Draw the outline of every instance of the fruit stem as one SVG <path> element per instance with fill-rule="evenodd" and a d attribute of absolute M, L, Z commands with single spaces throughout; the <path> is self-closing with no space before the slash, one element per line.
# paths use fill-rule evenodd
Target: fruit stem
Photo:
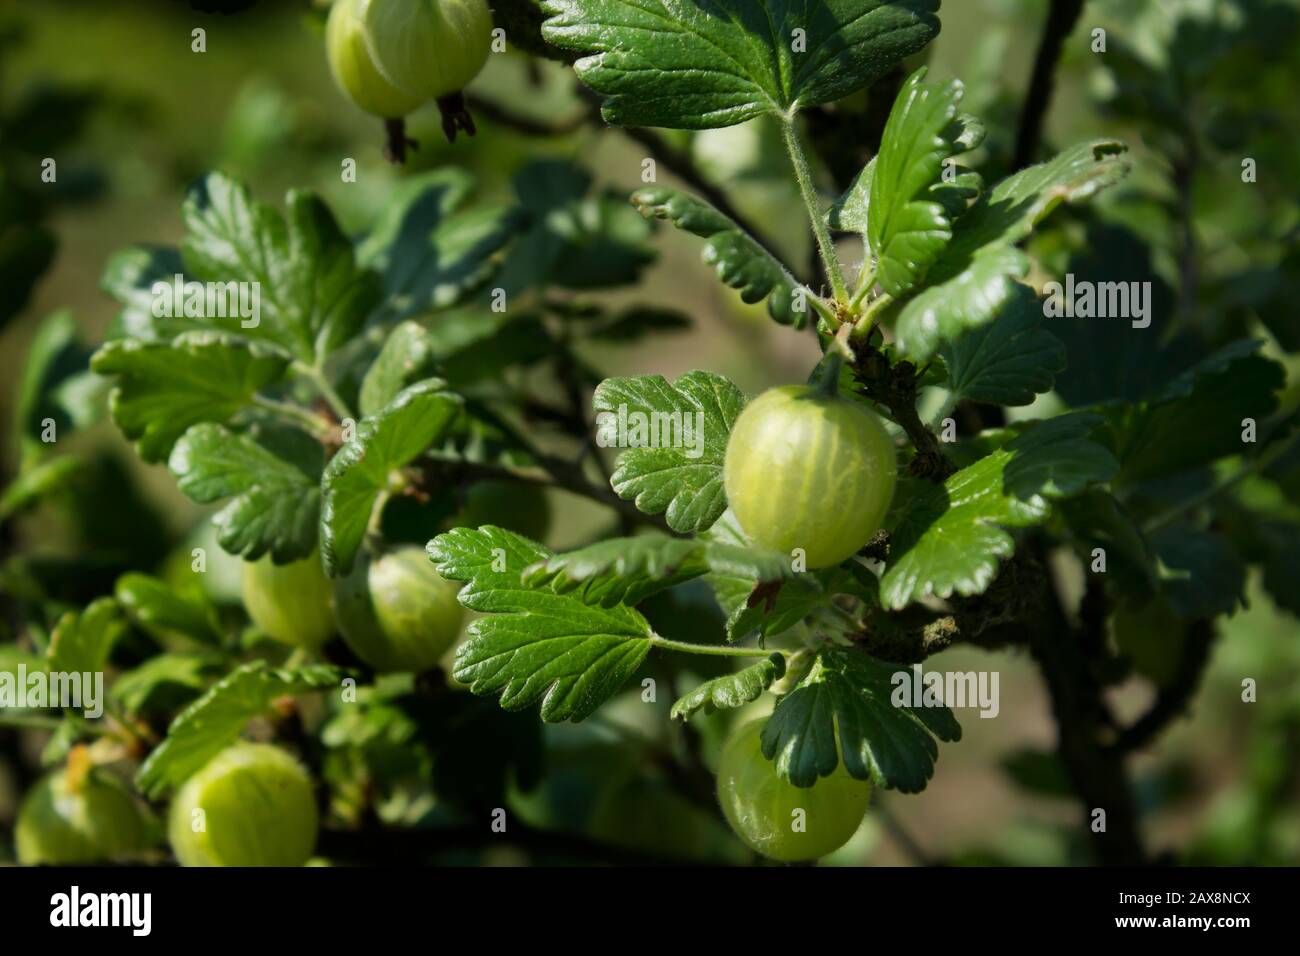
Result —
<path fill-rule="evenodd" d="M 706 655 L 740 657 L 770 657 L 773 652 L 759 648 L 730 647 L 717 645 L 704 645 L 667 639 L 656 634 L 652 634 L 649 639 L 650 645 L 667 650 Z"/>
<path fill-rule="evenodd" d="M 854 326 L 852 337 L 854 341 L 864 341 L 874 326 L 880 312 L 894 300 L 889 294 L 885 293 L 872 300 Z"/>
<path fill-rule="evenodd" d="M 329 438 L 332 429 L 326 422 L 302 408 L 292 404 L 271 399 L 261 395 L 256 395 L 252 398 L 254 404 L 280 417 L 306 428 L 313 436 L 319 439 Z"/>
<path fill-rule="evenodd" d="M 828 273 L 835 299 L 842 303 L 847 303 L 849 298 L 841 266 L 820 208 L 810 166 L 791 115 L 785 115 L 781 119 L 783 136 L 823 262 Z"/>

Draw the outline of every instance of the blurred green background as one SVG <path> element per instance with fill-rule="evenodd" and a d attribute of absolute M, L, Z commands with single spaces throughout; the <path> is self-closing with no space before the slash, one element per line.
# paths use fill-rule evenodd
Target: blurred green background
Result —
<path fill-rule="evenodd" d="M 6 477 L 18 467 L 19 443 L 12 431 L 20 379 L 41 318 L 69 309 L 82 343 L 93 348 L 119 307 L 99 286 L 109 256 L 131 243 L 174 244 L 182 234 L 178 208 L 187 185 L 210 168 L 232 172 L 277 206 L 290 186 L 317 190 L 351 233 L 368 230 L 383 199 L 403 176 L 449 164 L 472 171 L 484 199 L 509 199 L 511 177 L 529 161 L 546 156 L 577 160 L 604 186 L 626 195 L 639 185 L 645 147 L 622 133 L 585 122 L 564 136 L 529 136 L 480 115 L 478 136 L 445 144 L 432 108 L 414 114 L 409 129 L 421 146 L 404 169 L 383 162 L 379 122 L 351 107 L 330 82 L 321 45 L 322 10 L 307 3 L 263 2 L 238 16 L 204 16 L 176 2 L 27 0 L 0 8 L 3 175 L 11 191 L 28 192 L 57 243 L 51 265 L 21 310 L 0 329 L 0 411 Z M 1253 270 L 1288 277 L 1294 272 L 1300 119 L 1294 101 L 1300 42 L 1293 4 L 1230 4 L 1252 24 L 1220 50 L 1190 32 L 1169 39 L 1153 3 L 1090 3 L 1066 45 L 1043 139 L 1056 148 L 1094 135 L 1118 136 L 1134 146 L 1136 173 L 1102 203 L 1101 221 L 1126 227 L 1149 243 L 1153 275 L 1176 285 L 1180 237 L 1172 155 L 1181 127 L 1123 60 L 1089 53 L 1088 33 L 1098 23 L 1131 47 L 1206 135 L 1222 136 L 1222 152 L 1202 161 L 1189 193 L 1203 250 L 1204 324 L 1239 322 L 1270 337 L 1269 353 L 1287 364 L 1293 383 L 1300 368 L 1278 345 L 1290 329 L 1269 294 L 1235 280 Z M 1296 801 L 1300 743 L 1300 627 L 1252 582 L 1249 607 L 1226 619 L 1196 704 L 1133 765 L 1150 844 L 1189 860 L 1217 863 L 1300 862 L 1300 801 Z M 830 862 L 904 864 L 931 861 L 1054 864 L 1080 860 L 1077 812 L 1051 755 L 1055 731 L 1042 682 L 1027 658 L 962 650 L 945 653 L 944 668 L 1001 670 L 1001 715 L 992 721 L 961 711 L 964 740 L 944 747 L 934 781 L 920 796 L 883 795 L 857 837 Z M 638 286 L 582 298 L 676 307 L 694 320 L 689 330 L 596 351 L 586 357 L 603 372 L 676 375 L 696 367 L 722 372 L 749 392 L 803 379 L 819 354 L 813 336 L 777 326 L 711 278 L 694 238 L 659 229 L 652 240 L 658 256 Z M 101 500 L 54 502 L 5 526 L 12 553 L 103 562 L 107 575 L 125 562 L 156 570 L 204 518 L 162 467 L 143 466 L 111 423 L 101 422 L 70 437 L 71 447 L 96 462 Z M 987 120 L 992 133 L 977 160 L 988 181 L 1009 163 L 1016 121 L 1048 4 L 1040 0 L 947 0 L 940 37 L 922 57 L 936 77 L 959 76 L 967 85 L 966 109 Z M 795 262 L 808 262 L 810 244 L 797 194 L 772 131 L 758 122 L 694 135 L 665 132 Z M 643 772 L 626 740 L 664 735 L 671 695 L 646 708 L 632 692 L 586 726 L 548 728 L 554 783 L 519 806 L 551 798 L 599 832 L 594 784 L 564 772 L 566 756 L 597 752 L 611 772 L 600 791 Z M 587 110 L 568 69 L 513 53 L 493 58 L 470 92 L 520 116 L 558 124 Z M 581 502 L 557 497 L 549 544 L 559 549 L 588 539 L 601 518 Z M 1238 155 L 1256 155 L 1263 170 L 1255 201 L 1222 201 L 1223 177 L 1236 177 Z M 1068 217 L 1041 240 L 1043 259 L 1079 241 L 1090 224 Z M 1122 717 L 1142 712 L 1153 691 L 1129 681 L 1114 701 Z M 1271 691 L 1246 708 L 1239 701 L 1241 677 L 1254 676 Z M 12 817 L 15 780 L 0 780 L 0 821 Z M 58 183 L 39 184 L 40 159 L 58 157 Z M 206 53 L 192 53 L 190 30 L 206 29 Z M 342 182 L 339 164 L 356 159 L 357 182 Z M 85 591 L 104 590 L 88 572 Z"/>

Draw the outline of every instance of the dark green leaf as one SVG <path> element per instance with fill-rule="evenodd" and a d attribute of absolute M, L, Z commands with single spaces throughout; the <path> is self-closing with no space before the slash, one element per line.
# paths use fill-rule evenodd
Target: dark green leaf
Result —
<path fill-rule="evenodd" d="M 774 760 L 778 774 L 798 786 L 809 787 L 835 770 L 841 759 L 849 773 L 857 779 L 873 781 L 877 786 L 907 792 L 920 792 L 931 777 L 938 750 L 934 737 L 948 741 L 960 740 L 961 728 L 947 706 L 894 706 L 896 666 L 882 663 L 859 651 L 834 649 L 820 652 L 809 672 L 794 690 L 782 699 L 762 730 L 763 754 Z M 911 675 L 901 670 L 902 676 L 910 681 Z"/>
<path fill-rule="evenodd" d="M 211 688 L 173 720 L 162 743 L 152 751 L 137 773 L 136 783 L 150 799 L 157 799 L 168 790 L 177 787 L 235 741 L 250 720 L 267 712 L 276 698 L 341 687 L 343 679 L 350 676 L 348 671 L 327 665 L 274 669 L 262 661 L 255 661 L 238 668 Z"/>
<path fill-rule="evenodd" d="M 1278 405 L 1277 393 L 1285 383 L 1285 370 L 1276 362 L 1255 353 L 1263 343 L 1256 340 L 1242 340 L 1229 344 L 1172 380 L 1148 401 L 1102 408 L 1110 423 L 1110 442 L 1122 464 L 1121 481 L 1134 482 L 1169 475 L 1231 455 L 1249 453 L 1254 447 L 1243 442 L 1243 419 L 1252 418 L 1260 426 Z"/>
<path fill-rule="evenodd" d="M 442 167 L 402 180 L 391 192 L 374 228 L 357 249 L 358 263 L 382 274 L 384 317 L 390 321 L 456 305 L 491 277 L 502 249 L 518 226 L 515 213 L 508 208 L 497 207 L 462 210 L 474 187 L 473 176 L 460 169 Z"/>
<path fill-rule="evenodd" d="M 111 414 L 128 438 L 137 440 L 140 455 L 149 462 L 165 460 L 179 437 L 191 426 L 203 422 L 224 422 L 250 403 L 257 391 L 281 379 L 289 364 L 289 357 L 277 349 L 218 332 L 185 332 L 169 342 L 114 340 L 103 345 L 91 360 L 96 373 L 118 377 L 110 399 Z"/>
<path fill-rule="evenodd" d="M 734 673 L 724 675 L 707 681 L 674 703 L 670 715 L 675 719 L 687 721 L 698 712 L 711 713 L 716 709 L 732 709 L 740 707 L 755 700 L 785 673 L 785 657 L 775 652 L 768 658 Z"/>
<path fill-rule="evenodd" d="M 1242 599 L 1246 581 L 1245 567 L 1227 540 L 1218 534 L 1181 527 L 1166 527 L 1151 535 L 1151 545 L 1159 559 L 1161 586 L 1174 610 L 1181 616 L 1189 619 L 1233 613 Z"/>
<path fill-rule="evenodd" d="M 238 317 L 215 320 L 239 325 L 241 334 L 274 342 L 310 365 L 355 335 L 380 297 L 380 282 L 374 273 L 355 264 L 352 243 L 345 237 L 327 207 L 313 194 L 292 190 L 287 197 L 287 219 L 269 206 L 253 199 L 245 186 L 226 175 L 214 172 L 198 183 L 188 195 L 181 212 L 188 231 L 181 248 L 187 275 L 203 281 L 257 283 L 259 299 L 258 325 L 249 328 Z"/>
<path fill-rule="evenodd" d="M 813 3 L 801 0 L 714 0 L 707 4 L 665 0 L 544 0 L 543 9 L 551 15 L 542 28 L 548 42 L 584 55 L 574 64 L 580 78 L 605 98 L 602 114 L 609 124 L 701 129 L 733 125 L 763 113 L 780 114 L 838 99 L 873 82 L 901 60 L 922 48 L 938 31 L 937 0 L 829 0 Z"/>
<path fill-rule="evenodd" d="M 467 639 L 457 650 L 453 674 L 478 694 L 500 694 L 501 706 L 515 711 L 541 702 L 541 718 L 546 721 L 582 720 L 622 687 L 643 662 L 651 646 L 649 625 L 637 611 L 622 605 L 604 608 L 587 604 L 574 594 L 560 594 L 546 587 L 531 588 L 521 579 L 525 569 L 550 556 L 543 547 L 497 527 L 487 526 L 479 529 L 459 528 L 435 538 L 429 545 L 430 558 L 444 578 L 466 582 L 459 595 L 460 604 L 485 614 L 470 625 Z"/>
<path fill-rule="evenodd" d="M 1106 449 L 1085 437 L 1100 421 L 1099 416 L 1074 414 L 1034 424 L 1000 448 L 947 479 L 942 486 L 916 480 L 903 482 L 888 522 L 892 529 L 889 562 L 880 583 L 883 606 L 896 610 L 928 596 L 972 595 L 982 593 L 994 578 L 1000 560 L 1013 554 L 1015 544 L 1008 530 L 1038 524 L 1050 513 L 1050 499 L 1076 494 L 1092 483 L 1110 480 L 1119 466 Z"/>
<path fill-rule="evenodd" d="M 671 384 L 661 376 L 607 379 L 597 387 L 592 401 L 597 414 L 598 441 L 607 447 L 629 445 L 620 455 L 610 483 L 621 498 L 635 500 L 636 507 L 647 514 L 665 513 L 670 528 L 681 533 L 703 531 L 713 524 L 726 508 L 722 470 L 730 428 L 744 406 L 744 396 L 730 381 L 716 374 L 692 370 Z M 640 439 L 634 429 L 638 422 L 645 422 Z"/>
<path fill-rule="evenodd" d="M 335 576 L 350 570 L 369 523 L 376 499 L 388 485 L 390 472 L 405 466 L 440 439 L 461 413 L 462 398 L 444 390 L 444 383 L 435 378 L 405 388 L 396 398 L 377 413 L 359 422 L 354 440 L 343 446 L 326 467 L 321 484 L 321 551 L 327 572 Z"/>
<path fill-rule="evenodd" d="M 733 222 L 704 201 L 688 194 L 662 187 L 648 187 L 633 194 L 631 200 L 644 216 L 670 220 L 676 227 L 705 239 L 703 260 L 714 267 L 720 281 L 739 292 L 743 301 L 752 304 L 766 299 L 769 313 L 778 323 L 802 327 L 807 317 L 807 306 L 802 297 L 802 288 L 781 262 Z"/>
<path fill-rule="evenodd" d="M 1028 287 L 1017 285 L 1011 301 L 992 323 L 972 330 L 939 348 L 948 369 L 948 388 L 956 398 L 993 404 L 1016 406 L 1032 404 L 1036 395 L 1052 390 L 1055 374 L 1066 367 L 1066 353 L 1061 341 L 1042 327 L 1041 303 Z"/>
<path fill-rule="evenodd" d="M 206 504 L 226 498 L 233 499 L 213 517 L 221 547 L 250 561 L 268 552 L 281 563 L 306 557 L 316 546 L 320 509 L 320 479 L 323 466 L 323 450 L 318 442 L 298 430 L 257 428 L 247 433 L 234 433 L 219 425 L 201 424 L 189 429 L 174 448 L 168 464 L 182 492 L 197 502 Z"/>

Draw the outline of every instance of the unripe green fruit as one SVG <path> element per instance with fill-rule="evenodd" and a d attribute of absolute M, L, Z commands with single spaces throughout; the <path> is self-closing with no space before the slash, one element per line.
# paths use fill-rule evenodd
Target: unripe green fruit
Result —
<path fill-rule="evenodd" d="M 254 562 L 244 562 L 242 578 L 242 593 L 245 606 L 253 622 L 273 639 L 290 645 L 314 649 L 323 644 L 336 630 L 332 606 L 332 587 L 321 566 L 319 555 L 314 552 L 305 559 L 287 564 L 274 564 L 269 556 Z"/>
<path fill-rule="evenodd" d="M 732 428 L 725 457 L 724 482 L 729 505 L 747 536 L 756 544 L 787 553 L 803 548 L 808 568 L 832 567 L 857 552 L 880 526 L 892 498 L 896 475 L 896 457 L 890 437 L 876 415 L 861 406 L 806 386 L 789 386 L 767 390 L 744 409 Z"/>
<path fill-rule="evenodd" d="M 282 750 L 266 744 L 238 743 L 223 751 L 188 780 L 177 793 L 170 810 L 169 837 L 174 854 L 183 866 L 302 866 L 314 850 L 318 826 L 318 813 L 310 777 L 297 761 Z"/>
<path fill-rule="evenodd" d="M 460 633 L 464 612 L 455 598 L 460 586 L 439 576 L 421 547 L 405 546 L 379 556 L 359 555 L 352 572 L 336 585 L 335 596 L 339 625 L 345 641 L 360 658 L 380 672 L 421 672 L 433 667 L 455 642 Z"/>
<path fill-rule="evenodd" d="M 800 788 L 778 777 L 774 763 L 761 753 L 761 735 L 766 717 L 742 725 L 731 734 L 723 748 L 718 769 L 718 796 L 725 816 L 734 831 L 752 849 L 772 859 L 787 862 L 817 859 L 843 846 L 856 832 L 868 807 L 872 784 L 851 777 L 841 762 L 830 776 L 819 779 L 812 788 Z"/>
<path fill-rule="evenodd" d="M 365 46 L 362 18 L 366 0 L 335 0 L 330 12 L 326 29 L 326 52 L 332 75 L 340 88 L 360 109 L 377 116 L 393 119 L 403 117 L 421 105 L 423 99 L 403 92 L 386 81 L 376 68 Z"/>
<path fill-rule="evenodd" d="M 425 100 L 438 98 L 462 90 L 481 70 L 490 51 L 492 22 L 487 0 L 369 0 L 361 5 L 365 43 L 372 61 L 386 80 L 401 91 Z"/>
<path fill-rule="evenodd" d="M 139 805 L 126 788 L 109 776 L 91 771 L 83 775 L 79 785 L 73 783 L 74 774 L 61 770 L 42 778 L 29 792 L 23 802 L 14 827 L 18 862 L 25 865 L 60 865 L 94 863 L 122 859 L 148 847 L 149 828 Z"/>

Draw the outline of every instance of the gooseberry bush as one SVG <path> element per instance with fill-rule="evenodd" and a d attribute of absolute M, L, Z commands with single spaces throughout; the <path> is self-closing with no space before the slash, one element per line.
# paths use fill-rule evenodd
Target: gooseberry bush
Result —
<path fill-rule="evenodd" d="M 628 198 L 567 159 L 523 164 L 509 201 L 477 200 L 472 173 L 450 165 L 406 174 L 356 238 L 312 190 L 292 189 L 280 208 L 221 171 L 204 175 L 182 201 L 180 247 L 132 246 L 111 257 L 102 282 L 121 310 L 83 369 L 67 325 L 43 335 L 29 362 L 22 421 L 78 424 L 58 406 L 81 380 L 105 385 L 115 427 L 192 502 L 212 508 L 211 526 L 163 570 L 122 572 L 88 601 L 66 602 L 19 563 L 5 570 L 15 631 L 0 667 L 109 673 L 107 714 L 93 721 L 72 708 L 18 715 L 54 731 L 15 827 L 20 861 L 57 863 L 172 856 L 183 865 L 300 865 L 315 855 L 342 862 L 440 858 L 501 840 L 555 859 L 817 860 L 848 843 L 883 792 L 919 793 L 963 731 L 941 695 L 897 701 L 898 675 L 952 646 L 1028 652 L 1051 696 L 1058 750 L 1042 755 L 1076 805 L 1085 859 L 1117 864 L 1150 860 L 1126 761 L 1190 706 L 1221 620 L 1241 603 L 1249 572 L 1281 608 L 1297 611 L 1295 400 L 1285 374 L 1296 323 L 1223 269 L 1154 302 L 1155 322 L 1057 314 L 1049 285 L 1057 279 L 1162 282 L 1148 245 L 1101 205 L 1133 184 L 1130 146 L 1106 135 L 1047 150 L 1029 122 L 1012 156 L 1004 130 L 967 111 L 963 83 L 921 63 L 942 22 L 938 0 L 550 0 L 486 4 L 478 0 L 335 0 L 324 27 L 324 60 L 347 101 L 384 121 L 389 160 L 410 159 L 403 117 L 436 100 L 448 140 L 475 130 L 472 84 L 494 42 L 569 65 L 610 137 L 622 128 L 652 154 L 607 178 L 640 182 Z M 803 377 L 750 396 L 717 370 L 605 377 L 592 366 L 593 348 L 646 341 L 706 319 L 600 294 L 636 285 L 655 256 L 649 237 L 666 226 L 689 235 L 717 279 L 795 340 L 815 338 L 822 356 Z M 776 131 L 803 209 L 817 270 L 781 254 L 666 137 L 745 123 Z M 661 737 L 551 749 L 540 725 L 589 721 L 620 733 L 614 712 L 659 701 L 674 698 Z M 77 462 L 30 438 L 0 511 L 8 519 L 72 484 Z M 1113 126 L 1144 130 L 1141 100 L 1160 72 L 1122 49 L 1108 63 Z M 259 289 L 259 317 L 157 305 L 175 282 Z M 1231 146 L 1211 160 L 1196 119 L 1150 123 L 1155 154 L 1237 168 Z M 606 517 L 579 547 L 552 550 L 555 493 L 585 499 Z M 1121 718 L 1110 691 L 1131 680 L 1153 688 L 1148 710 Z M 599 800 L 582 815 L 558 795 L 595 775 Z M 1044 45 L 1048 83 L 1064 35 Z M 519 127 L 542 136 L 549 118 L 526 116 Z"/>

